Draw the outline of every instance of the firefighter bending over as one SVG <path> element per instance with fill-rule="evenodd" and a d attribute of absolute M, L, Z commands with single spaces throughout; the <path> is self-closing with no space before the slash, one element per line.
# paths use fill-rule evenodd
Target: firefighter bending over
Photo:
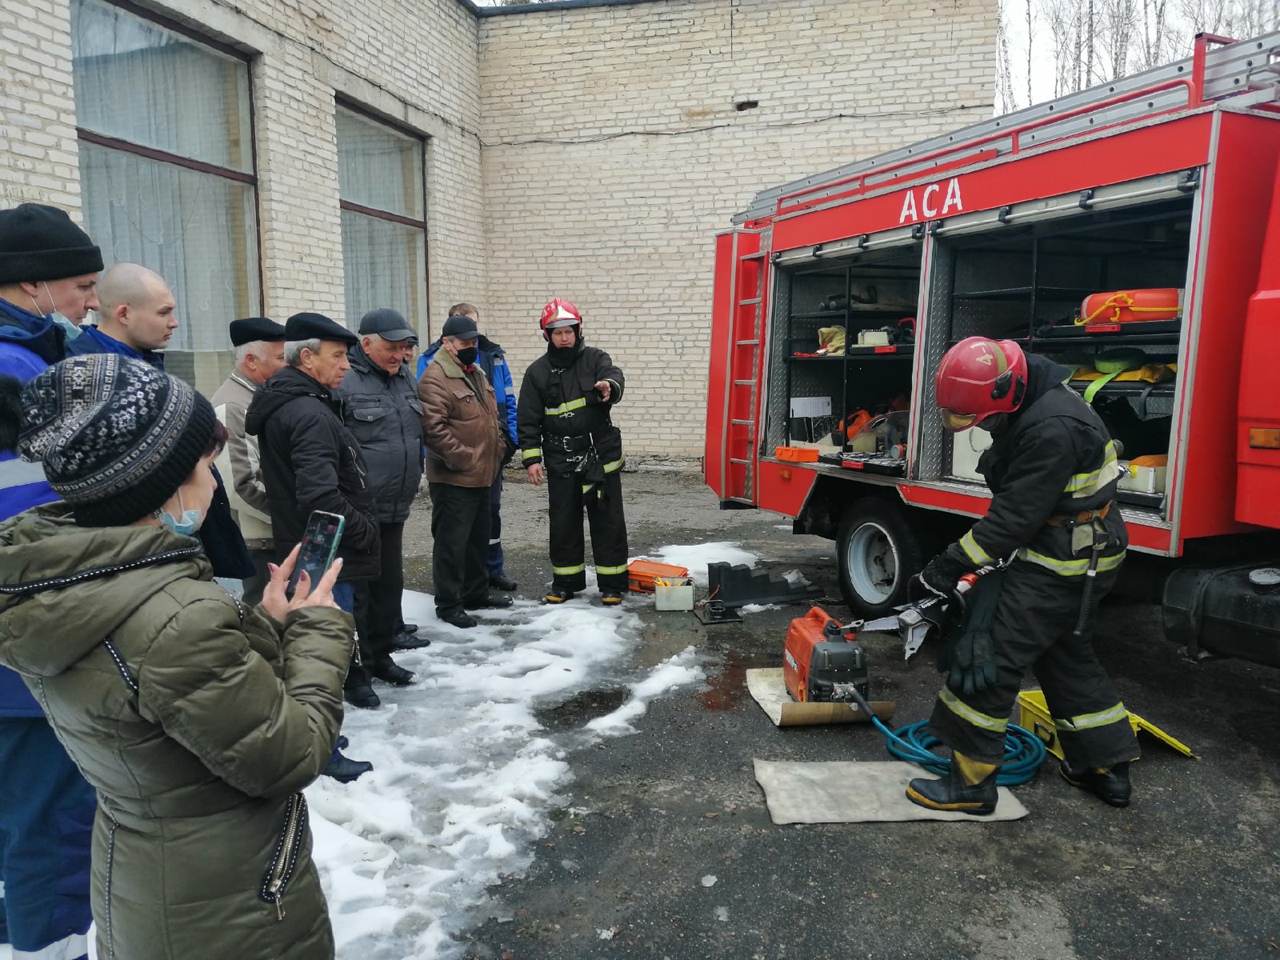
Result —
<path fill-rule="evenodd" d="M 620 431 L 611 423 L 611 408 L 623 397 L 624 375 L 603 350 L 584 345 L 582 315 L 570 301 L 556 298 L 545 306 L 539 322 L 548 350 L 525 370 L 517 407 L 517 424 L 523 464 L 534 485 L 547 478 L 549 489 L 550 546 L 553 580 L 545 598 L 548 603 L 564 603 L 586 587 L 585 560 L 582 514 L 585 505 L 602 604 L 618 606 L 627 587 L 628 548 L 620 476 L 623 459 Z"/>
<path fill-rule="evenodd" d="M 935 559 L 912 581 L 913 595 L 951 595 L 961 575 L 1011 557 L 1006 569 L 982 576 L 967 598 L 970 608 L 966 622 L 949 637 L 941 666 L 949 672 L 930 719 L 930 731 L 953 750 L 953 762 L 946 778 L 911 780 L 906 795 L 919 806 L 984 815 L 994 811 L 997 800 L 996 776 L 1004 754 L 1006 727 L 1024 674 L 1029 668 L 1040 682 L 1066 758 L 1059 767 L 1063 778 L 1116 808 L 1130 804 L 1128 765 L 1140 752 L 1126 712 L 1091 645 L 1091 620 L 1095 604 L 1112 588 L 1125 554 L 1128 532 L 1112 502 L 1119 475 L 1115 446 L 1092 408 L 1063 383 L 1068 372 L 1046 358 L 1025 354 L 1016 343 L 971 336 L 948 350 L 935 378 L 937 402 L 946 428 L 954 433 L 977 426 L 992 433 L 993 443 L 978 465 L 993 495 L 988 514 Z"/>

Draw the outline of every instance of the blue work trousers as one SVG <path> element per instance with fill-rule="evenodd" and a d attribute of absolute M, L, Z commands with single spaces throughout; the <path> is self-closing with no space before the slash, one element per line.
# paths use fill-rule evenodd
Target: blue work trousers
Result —
<path fill-rule="evenodd" d="M 86 935 L 91 924 L 90 893 L 90 850 L 97 795 L 68 756 L 45 717 L 0 717 L 0 854 L 0 878 L 4 880 L 3 920 L 16 957 L 48 950 L 44 955 L 74 958 L 87 956 Z"/>

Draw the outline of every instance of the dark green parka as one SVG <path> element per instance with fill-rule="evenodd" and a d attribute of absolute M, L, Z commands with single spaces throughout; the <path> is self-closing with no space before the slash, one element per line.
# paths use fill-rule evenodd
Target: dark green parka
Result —
<path fill-rule="evenodd" d="M 282 626 L 258 608 L 248 610 L 211 581 L 211 571 L 197 541 L 155 526 L 79 528 L 64 504 L 50 504 L 0 524 L 0 662 L 22 675 L 65 747 L 99 795 L 93 850 L 92 902 L 99 957 L 108 960 L 210 957 L 261 958 L 332 958 L 333 938 L 315 866 L 302 790 L 329 761 L 342 716 L 341 688 L 351 649 L 353 620 L 340 610 L 315 607 L 292 612 Z"/>

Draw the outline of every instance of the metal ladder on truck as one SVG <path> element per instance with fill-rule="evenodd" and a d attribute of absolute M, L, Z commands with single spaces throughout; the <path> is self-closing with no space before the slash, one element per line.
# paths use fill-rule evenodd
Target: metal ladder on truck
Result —
<path fill-rule="evenodd" d="M 760 396 L 759 384 L 763 371 L 764 302 L 767 271 L 759 233 L 736 230 L 728 239 L 732 242 L 732 302 L 727 306 L 731 313 L 728 340 L 727 384 L 721 447 L 724 502 L 754 503 L 754 486 L 756 426 Z"/>
<path fill-rule="evenodd" d="M 1208 34 L 1197 35 L 1192 57 L 1034 106 L 919 143 L 837 168 L 758 193 L 746 210 L 734 217 L 734 223 L 751 227 L 759 221 L 816 208 L 898 186 L 901 181 L 963 167 L 1051 145 L 1170 112 L 1191 109 L 1229 99 L 1242 106 L 1275 111 L 1280 72 L 1280 32 L 1275 32 L 1241 42 Z"/>

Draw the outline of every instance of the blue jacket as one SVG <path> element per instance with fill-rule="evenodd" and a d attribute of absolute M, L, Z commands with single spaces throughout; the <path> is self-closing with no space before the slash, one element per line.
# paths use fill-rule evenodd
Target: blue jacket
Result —
<path fill-rule="evenodd" d="M 66 347 L 66 356 L 73 356 L 104 353 L 116 354 L 143 361 L 160 370 L 164 371 L 164 354 L 156 351 L 139 351 L 125 343 L 101 333 L 97 327 L 91 325 L 82 327 L 81 335 L 70 341 Z"/>
<path fill-rule="evenodd" d="M 486 374 L 494 390 L 500 413 L 504 417 L 512 450 L 517 442 L 517 397 L 512 377 L 502 347 L 482 335 L 477 340 L 479 364 Z M 441 346 L 442 340 L 438 339 L 423 351 L 417 365 L 417 379 L 420 380 L 429 363 Z"/>
<path fill-rule="evenodd" d="M 0 298 L 0 373 L 26 382 L 63 357 L 65 332 L 50 318 L 33 314 Z M 14 451 L 0 451 L 0 520 L 5 520 L 33 507 L 59 499 L 47 483 L 42 465 L 23 462 Z M 0 668 L 0 717 L 42 717 L 43 712 L 18 675 L 7 668 Z"/>

